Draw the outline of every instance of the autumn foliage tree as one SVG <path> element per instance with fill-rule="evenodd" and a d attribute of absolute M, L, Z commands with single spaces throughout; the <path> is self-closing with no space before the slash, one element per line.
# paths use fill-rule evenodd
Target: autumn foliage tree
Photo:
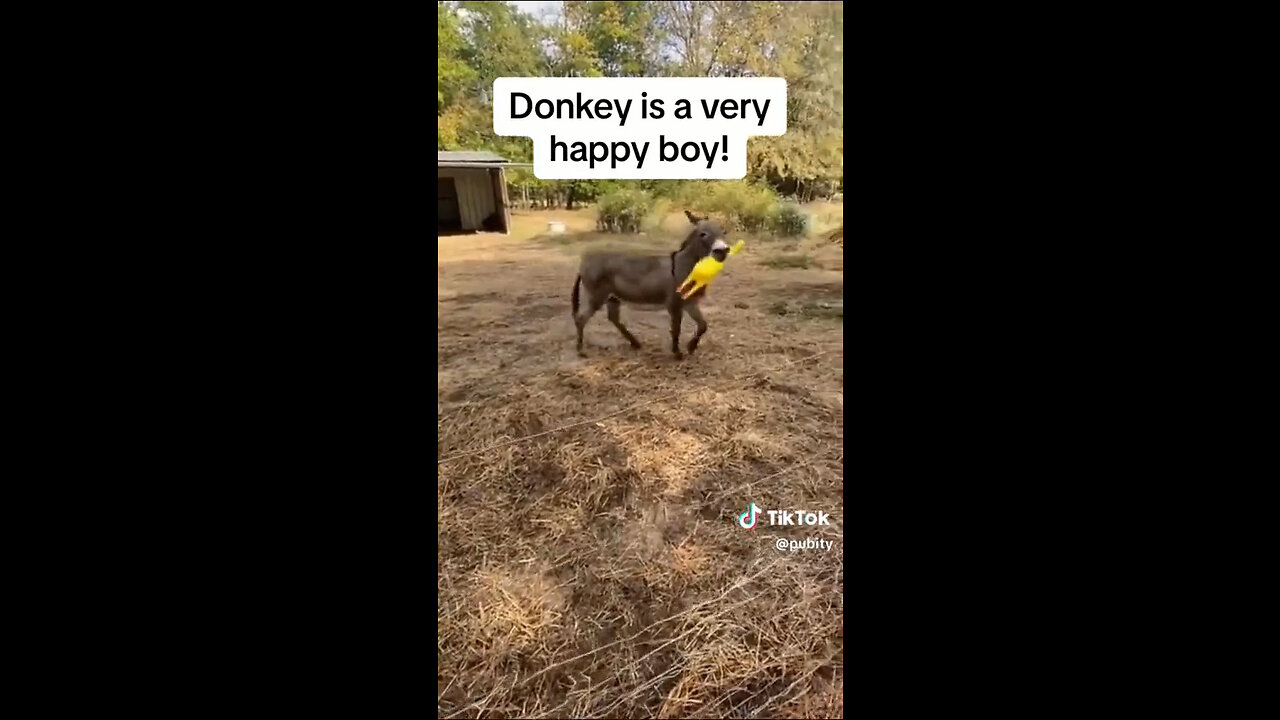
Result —
<path fill-rule="evenodd" d="M 492 81 L 500 76 L 621 77 L 625 76 L 784 77 L 788 82 L 788 128 L 782 137 L 755 137 L 748 142 L 748 179 L 765 183 L 782 193 L 805 199 L 834 193 L 843 186 L 843 4 L 839 2 L 715 2 L 678 0 L 651 2 L 623 1 L 564 2 L 552 16 L 535 19 L 505 2 L 438 2 L 438 149 L 490 149 L 518 162 L 531 162 L 532 150 L 529 139 L 495 136 L 492 131 Z M 539 182 L 530 172 L 516 169 L 508 174 L 515 196 L 560 205 L 591 201 L 618 185 L 601 181 Z"/>

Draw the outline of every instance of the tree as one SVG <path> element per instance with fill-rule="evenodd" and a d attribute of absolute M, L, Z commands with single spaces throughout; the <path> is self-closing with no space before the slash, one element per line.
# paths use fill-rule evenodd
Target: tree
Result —
<path fill-rule="evenodd" d="M 461 31 L 459 18 L 455 9 L 442 1 L 438 6 L 438 114 L 443 113 L 445 109 L 462 97 L 473 87 L 477 77 L 475 72 L 463 58 L 466 41 Z"/>
<path fill-rule="evenodd" d="M 542 76 L 544 64 L 541 42 L 545 34 L 543 27 L 505 2 L 460 2 L 456 8 L 442 1 L 438 6 L 438 149 L 492 149 L 516 160 L 531 159 L 530 142 L 524 138 L 499 138 L 492 133 L 492 82 L 499 77 Z"/>
<path fill-rule="evenodd" d="M 477 74 L 480 87 L 488 95 L 496 77 L 535 77 L 541 75 L 544 62 L 541 46 L 545 31 L 541 25 L 506 2 L 468 2 L 460 2 L 460 9 L 465 16 L 469 38 L 464 56 Z"/>
<path fill-rule="evenodd" d="M 553 75 L 557 77 L 601 77 L 600 62 L 593 44 L 584 32 L 566 26 L 556 29 L 554 34 L 555 40 L 552 50 L 554 54 L 549 64 Z"/>
<path fill-rule="evenodd" d="M 656 20 L 652 3 L 632 1 L 564 2 L 564 27 L 591 43 L 601 74 L 611 77 L 642 76 L 657 72 L 659 65 L 659 37 L 661 29 Z"/>
<path fill-rule="evenodd" d="M 843 3 L 811 2 L 703 2 L 691 0 L 669 0 L 658 2 L 612 1 L 570 1 L 555 23 L 542 24 L 505 2 L 438 2 L 438 148 L 443 149 L 488 149 L 519 162 L 531 161 L 531 142 L 526 138 L 495 136 L 492 131 L 492 82 L 499 77 L 542 76 L 577 77 L 665 75 L 727 77 L 780 76 L 788 80 L 787 133 L 780 137 L 755 137 L 748 143 L 748 178 L 766 181 L 780 192 L 808 197 L 832 192 L 843 183 Z M 603 181 L 539 182 L 529 171 L 513 169 L 509 175 L 512 186 L 558 204 L 589 201 L 612 185 Z"/>
<path fill-rule="evenodd" d="M 653 4 L 666 38 L 664 53 L 674 74 L 690 76 L 737 77 L 781 76 L 788 80 L 787 131 L 783 136 L 752 138 L 748 145 L 748 172 L 751 177 L 765 179 L 784 192 L 808 195 L 809 191 L 838 186 L 843 177 L 843 8 L 841 3 L 807 2 L 700 2 L 677 0 Z"/>
<path fill-rule="evenodd" d="M 667 41 L 663 49 L 665 57 L 671 58 L 667 69 L 675 75 L 688 77 L 709 76 L 714 66 L 722 41 L 710 33 L 716 9 L 709 3 L 686 0 L 654 2 L 656 14 L 655 22 L 662 30 Z"/>

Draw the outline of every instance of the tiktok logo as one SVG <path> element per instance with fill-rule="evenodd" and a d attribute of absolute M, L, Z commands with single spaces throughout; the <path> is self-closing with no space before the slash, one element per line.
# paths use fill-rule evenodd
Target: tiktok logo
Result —
<path fill-rule="evenodd" d="M 774 510 L 764 511 L 754 503 L 750 503 L 746 512 L 737 515 L 737 522 L 742 528 L 751 529 L 755 527 L 757 522 L 757 516 L 764 514 L 769 515 L 769 524 L 773 526 L 783 525 L 788 526 L 806 526 L 831 525 L 831 517 L 826 511 L 786 510 Z"/>

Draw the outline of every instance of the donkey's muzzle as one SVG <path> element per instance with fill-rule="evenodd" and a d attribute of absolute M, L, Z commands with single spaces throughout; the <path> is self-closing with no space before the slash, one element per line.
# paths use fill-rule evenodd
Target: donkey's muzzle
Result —
<path fill-rule="evenodd" d="M 716 260 L 720 262 L 724 262 L 726 258 L 728 253 L 728 249 L 716 249 L 711 252 L 711 254 Z"/>

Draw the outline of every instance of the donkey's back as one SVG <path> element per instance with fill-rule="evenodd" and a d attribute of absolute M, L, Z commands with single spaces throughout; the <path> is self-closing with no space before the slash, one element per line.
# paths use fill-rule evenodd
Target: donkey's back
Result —
<path fill-rule="evenodd" d="M 649 255 L 639 255 L 616 252 L 592 252 L 584 255 L 580 264 L 579 275 L 589 297 L 599 302 L 605 302 L 612 296 L 624 302 L 645 305 L 666 305 L 675 286 L 671 269 L 671 256 Z"/>

